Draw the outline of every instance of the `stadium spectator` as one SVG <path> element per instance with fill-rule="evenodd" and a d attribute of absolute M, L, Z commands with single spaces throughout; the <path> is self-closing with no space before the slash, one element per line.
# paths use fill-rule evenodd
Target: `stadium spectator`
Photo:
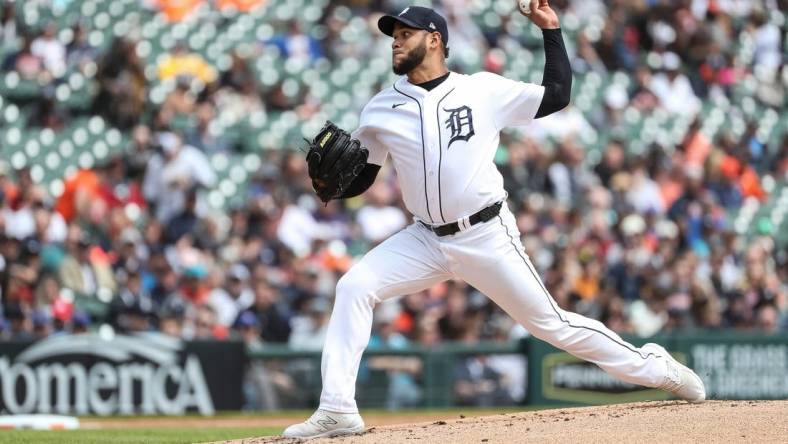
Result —
<path fill-rule="evenodd" d="M 257 318 L 261 327 L 260 335 L 263 342 L 287 343 L 291 331 L 289 315 L 289 308 L 282 303 L 279 299 L 280 293 L 263 279 L 257 279 L 254 285 L 254 303 L 245 313 L 250 313 Z"/>
<path fill-rule="evenodd" d="M 194 127 L 187 130 L 184 136 L 184 140 L 187 145 L 193 146 L 208 154 L 219 152 L 226 152 L 230 151 L 231 147 L 229 140 L 224 136 L 216 133 L 216 130 L 212 128 L 211 124 L 215 121 L 216 115 L 216 110 L 213 104 L 207 101 L 196 104 L 194 113 L 197 121 Z"/>
<path fill-rule="evenodd" d="M 18 29 L 16 21 L 16 10 L 12 1 L 5 0 L 0 7 L 0 40 L 4 46 L 6 45 L 11 46 L 15 45 L 18 37 Z"/>
<path fill-rule="evenodd" d="M 753 12 L 750 16 L 748 25 L 745 32 L 752 35 L 754 48 L 753 61 L 755 65 L 773 69 L 775 69 L 784 62 L 784 51 L 781 47 L 781 33 L 777 24 L 770 21 L 765 11 L 760 9 Z"/>
<path fill-rule="evenodd" d="M 200 6 L 205 3 L 205 0 L 157 0 L 157 6 L 162 10 L 169 21 L 174 22 L 182 21 L 188 19 Z"/>
<path fill-rule="evenodd" d="M 53 333 L 51 316 L 45 310 L 34 310 L 31 315 L 32 321 L 32 326 L 33 338 L 38 340 L 43 339 L 49 336 Z"/>
<path fill-rule="evenodd" d="M 438 325 L 441 333 L 441 337 L 447 340 L 456 341 L 461 340 L 468 329 L 469 317 L 469 313 L 467 297 L 464 286 L 453 281 L 449 286 L 445 298 L 445 312 L 438 321 Z"/>
<path fill-rule="evenodd" d="M 384 372 L 388 381 L 387 385 L 386 408 L 392 410 L 417 407 L 423 395 L 422 390 L 417 381 L 424 369 L 421 360 L 416 357 L 399 356 L 395 357 L 383 356 L 371 357 L 366 364 L 370 371 Z M 400 308 L 395 304 L 383 304 L 376 310 L 372 333 L 368 348 L 407 349 L 409 345 L 408 339 L 396 331 L 395 321 Z"/>
<path fill-rule="evenodd" d="M 676 53 L 670 52 L 666 52 L 656 56 L 660 61 L 658 67 L 661 71 L 653 76 L 648 86 L 654 93 L 659 100 L 664 109 L 671 113 L 685 115 L 693 116 L 700 110 L 700 102 L 695 94 L 688 77 L 681 72 L 681 59 Z"/>
<path fill-rule="evenodd" d="M 213 308 L 217 315 L 217 322 L 222 325 L 229 327 L 234 324 L 239 314 L 250 307 L 254 302 L 255 298 L 254 294 L 248 285 L 249 279 L 249 271 L 243 264 L 233 264 L 229 269 L 224 280 L 224 286 L 213 289 L 207 302 Z"/>
<path fill-rule="evenodd" d="M 99 50 L 89 42 L 85 25 L 78 23 L 71 28 L 72 36 L 71 40 L 66 47 L 67 59 L 67 64 L 69 68 L 75 67 L 83 71 L 88 69 L 87 65 L 94 63 L 99 54 Z"/>
<path fill-rule="evenodd" d="M 299 21 L 294 19 L 287 22 L 287 33 L 275 36 L 266 43 L 276 47 L 284 59 L 291 60 L 297 63 L 304 64 L 312 63 L 322 56 L 322 50 L 318 41 L 312 35 L 303 32 L 302 27 Z"/>
<path fill-rule="evenodd" d="M 217 77 L 216 70 L 205 60 L 199 54 L 190 52 L 184 42 L 178 42 L 170 53 L 163 58 L 158 66 L 158 76 L 160 80 L 164 80 L 178 78 L 195 79 L 199 80 L 205 84 L 213 82 Z"/>
<path fill-rule="evenodd" d="M 387 238 L 392 234 L 401 229 L 405 226 L 407 222 L 405 213 L 395 205 L 393 193 L 389 186 L 384 182 L 378 182 L 369 189 L 365 198 L 367 204 L 357 212 L 356 220 L 360 227 L 364 238 L 374 243 L 378 243 Z"/>
<path fill-rule="evenodd" d="M 631 104 L 636 110 L 648 112 L 652 111 L 659 105 L 659 99 L 651 88 L 652 78 L 652 71 L 646 66 L 641 66 L 636 69 L 634 76 L 635 78 L 634 86 L 629 95 Z"/>
<path fill-rule="evenodd" d="M 221 87 L 231 88 L 240 93 L 249 91 L 250 87 L 254 88 L 255 82 L 253 74 L 249 67 L 249 60 L 241 55 L 238 51 L 234 51 L 231 56 L 231 63 L 229 68 L 221 73 L 219 77 L 219 83 Z"/>
<path fill-rule="evenodd" d="M 63 191 L 55 204 L 56 211 L 63 217 L 66 222 L 70 222 L 76 219 L 89 219 L 89 215 L 91 204 L 97 200 L 99 195 L 100 179 L 98 172 L 91 169 L 78 170 L 74 175 L 66 179 Z"/>
<path fill-rule="evenodd" d="M 461 406 L 488 407 L 500 405 L 512 405 L 514 401 L 504 386 L 504 376 L 491 365 L 489 356 L 474 356 L 462 360 L 455 366 L 453 375 L 455 403 Z"/>
<path fill-rule="evenodd" d="M 5 226 L 5 234 L 20 240 L 25 239 L 34 235 L 36 230 L 35 215 L 36 210 L 42 206 L 45 195 L 45 193 L 39 186 L 34 186 L 29 178 L 29 172 L 25 169 L 16 172 L 20 179 L 20 187 L 7 198 L 7 204 L 1 211 Z M 21 179 L 22 177 L 26 177 L 28 179 Z"/>
<path fill-rule="evenodd" d="M 31 53 L 42 60 L 45 68 L 51 76 L 57 79 L 63 76 L 66 70 L 66 48 L 64 44 L 58 40 L 56 33 L 57 29 L 55 23 L 48 23 L 44 28 L 40 36 L 34 39 L 31 45 Z"/>
<path fill-rule="evenodd" d="M 165 334 L 175 338 L 184 338 L 184 308 L 175 304 L 169 308 L 165 308 L 158 311 L 159 315 L 159 322 L 158 326 L 160 331 Z"/>
<path fill-rule="evenodd" d="M 17 340 L 26 340 L 33 339 L 33 333 L 32 317 L 27 315 L 18 304 L 14 304 L 10 305 L 6 305 L 4 316 L 8 323 L 7 329 L 8 331 L 8 339 Z"/>
<path fill-rule="evenodd" d="M 758 329 L 765 333 L 776 333 L 780 331 L 780 322 L 779 313 L 776 307 L 771 304 L 764 304 L 758 310 L 756 316 Z"/>
<path fill-rule="evenodd" d="M 74 311 L 71 319 L 70 332 L 73 334 L 81 334 L 88 333 L 91 323 L 91 316 L 83 311 L 78 310 Z M 64 328 L 64 331 L 68 332 L 70 330 L 68 328 Z"/>
<path fill-rule="evenodd" d="M 304 314 L 295 316 L 291 321 L 291 332 L 288 343 L 293 349 L 308 350 L 320 350 L 323 345 L 328 324 L 329 314 L 330 307 L 328 301 L 323 298 L 317 297 L 306 303 Z"/>
<path fill-rule="evenodd" d="M 160 133 L 158 140 L 162 151 L 152 157 L 148 165 L 143 186 L 143 194 L 145 198 L 155 209 L 155 214 L 158 220 L 166 223 L 183 211 L 186 205 L 189 194 L 193 192 L 194 187 L 211 188 L 216 180 L 216 174 L 203 153 L 194 147 L 184 144 L 181 137 L 175 133 Z M 196 191 L 195 211 L 202 216 L 205 210 L 200 193 Z"/>
<path fill-rule="evenodd" d="M 260 349 L 262 346 L 260 324 L 259 320 L 255 317 L 253 313 L 247 311 L 241 313 L 238 317 L 233 326 L 237 330 L 240 337 L 251 349 Z"/>
<path fill-rule="evenodd" d="M 123 156 L 123 160 L 126 170 L 126 175 L 129 180 L 139 185 L 144 177 L 146 168 L 152 157 L 156 154 L 154 148 L 153 134 L 149 126 L 141 124 L 135 126 L 131 132 L 131 141 L 126 151 Z"/>
<path fill-rule="evenodd" d="M 114 305 L 118 306 L 117 311 L 123 311 L 124 308 L 138 305 L 146 312 L 155 312 L 157 308 L 155 302 L 152 298 L 148 289 L 143 286 L 142 281 L 142 274 L 140 269 L 133 266 L 128 266 L 124 271 L 123 289 L 118 294 L 114 301 Z"/>
<path fill-rule="evenodd" d="M 44 65 L 42 60 L 32 52 L 33 37 L 27 33 L 22 36 L 22 44 L 19 50 L 6 56 L 2 65 L 4 71 L 13 71 L 19 74 L 23 79 L 32 80 L 44 71 Z"/>
<path fill-rule="evenodd" d="M 101 290 L 110 291 L 112 295 L 118 288 L 106 253 L 99 246 L 92 243 L 88 234 L 83 232 L 77 225 L 70 225 L 65 243 L 65 256 L 59 267 L 59 275 L 64 287 L 82 295 L 94 295 Z"/>
<path fill-rule="evenodd" d="M 146 83 L 143 64 L 136 52 L 135 43 L 124 38 L 116 38 L 109 49 L 98 62 L 98 71 L 96 75 L 99 87 L 99 91 L 93 101 L 92 111 L 96 114 L 103 116 L 113 125 L 125 130 L 129 130 L 137 124 L 143 112 L 146 96 Z"/>

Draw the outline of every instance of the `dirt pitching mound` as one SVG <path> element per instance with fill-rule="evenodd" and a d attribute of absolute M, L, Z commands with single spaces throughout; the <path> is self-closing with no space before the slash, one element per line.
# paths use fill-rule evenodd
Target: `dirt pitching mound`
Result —
<path fill-rule="evenodd" d="M 388 426 L 378 426 L 373 423 L 367 424 L 368 429 L 363 434 L 339 438 L 314 440 L 309 443 L 383 443 L 387 444 L 420 442 L 429 443 L 557 443 L 576 442 L 593 443 L 626 442 L 649 443 L 729 443 L 734 442 L 785 443 L 788 436 L 788 401 L 712 401 L 697 405 L 674 401 L 662 402 L 649 402 L 502 414 L 471 418 L 457 418 L 428 422 Z M 294 443 L 298 440 L 267 437 L 225 442 L 235 444 Z"/>

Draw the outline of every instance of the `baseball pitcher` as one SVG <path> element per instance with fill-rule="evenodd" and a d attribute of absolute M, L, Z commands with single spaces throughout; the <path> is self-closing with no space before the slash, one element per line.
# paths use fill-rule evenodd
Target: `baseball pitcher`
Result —
<path fill-rule="evenodd" d="M 383 16 L 377 24 L 381 32 L 392 37 L 392 66 L 399 80 L 373 97 L 361 112 L 359 128 L 350 135 L 330 123 L 313 139 L 307 159 L 315 190 L 323 201 L 360 195 L 373 183 L 380 167 L 390 156 L 399 178 L 404 201 L 415 222 L 371 250 L 339 280 L 322 356 L 322 391 L 319 409 L 305 422 L 286 428 L 284 437 L 311 438 L 357 433 L 365 429 L 354 398 L 359 361 L 371 335 L 374 306 L 383 300 L 421 291 L 447 279 L 461 279 L 485 294 L 536 337 L 598 366 L 615 377 L 630 383 L 662 389 L 692 403 L 705 400 L 704 382 L 691 370 L 678 362 L 656 343 L 636 348 L 599 322 L 561 309 L 546 289 L 523 247 L 513 213 L 508 209 L 503 180 L 493 161 L 503 127 L 521 126 L 562 109 L 569 104 L 572 78 L 558 18 L 547 0 L 519 0 L 519 11 L 542 29 L 546 59 L 542 85 L 513 81 L 485 71 L 468 76 L 448 71 L 449 36 L 445 19 L 430 8 L 411 6 L 396 15 Z"/>

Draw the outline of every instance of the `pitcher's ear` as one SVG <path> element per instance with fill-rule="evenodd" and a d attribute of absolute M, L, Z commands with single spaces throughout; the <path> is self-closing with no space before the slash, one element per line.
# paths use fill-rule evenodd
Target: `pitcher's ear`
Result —
<path fill-rule="evenodd" d="M 430 34 L 433 40 L 432 40 L 435 44 L 435 48 L 443 47 L 443 44 L 442 39 L 440 33 L 436 32 L 435 32 L 430 33 Z"/>

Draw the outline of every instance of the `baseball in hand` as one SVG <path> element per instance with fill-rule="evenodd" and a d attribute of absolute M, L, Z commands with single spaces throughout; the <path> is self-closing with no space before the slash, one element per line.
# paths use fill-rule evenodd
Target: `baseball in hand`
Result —
<path fill-rule="evenodd" d="M 529 0 L 517 0 L 518 7 L 519 9 L 522 14 L 527 16 L 531 14 L 530 6 L 529 4 Z"/>
<path fill-rule="evenodd" d="M 536 25 L 543 29 L 556 29 L 560 27 L 559 20 L 556 13 L 552 9 L 549 4 L 549 0 L 517 0 L 517 4 L 519 12 L 529 19 Z"/>

